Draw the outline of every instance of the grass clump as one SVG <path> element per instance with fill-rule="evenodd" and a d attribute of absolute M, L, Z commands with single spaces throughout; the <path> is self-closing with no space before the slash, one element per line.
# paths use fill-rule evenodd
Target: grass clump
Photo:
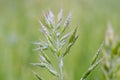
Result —
<path fill-rule="evenodd" d="M 120 40 L 117 35 L 116 37 L 112 28 L 111 24 L 108 24 L 108 29 L 106 33 L 105 40 L 105 47 L 103 51 L 103 58 L 104 58 L 102 67 L 104 78 L 104 80 L 119 80 L 120 79 L 119 75 L 120 77 Z"/>

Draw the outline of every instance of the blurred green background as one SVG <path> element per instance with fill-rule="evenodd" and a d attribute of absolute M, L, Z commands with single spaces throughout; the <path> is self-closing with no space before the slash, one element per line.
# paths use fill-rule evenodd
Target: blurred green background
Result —
<path fill-rule="evenodd" d="M 31 43 L 39 39 L 40 35 L 39 29 L 40 29 L 37 19 L 42 17 L 42 12 L 51 9 L 56 15 L 62 7 L 63 11 L 64 9 L 64 16 L 66 17 L 70 10 L 73 14 L 71 22 L 70 27 L 73 28 L 77 26 L 79 27 L 78 34 L 79 34 L 79 38 L 73 47 L 69 55 L 64 59 L 65 63 L 65 68 L 64 66 L 66 80 L 78 80 L 87 69 L 89 66 L 92 59 L 92 57 L 99 47 L 102 41 L 104 40 L 105 32 L 107 28 L 107 22 L 111 22 L 116 33 L 119 33 L 120 27 L 120 8 L 119 10 L 120 4 L 120 0 L 0 0 L 0 80 L 37 80 L 31 71 L 35 70 L 35 67 L 31 66 L 29 63 L 38 61 L 37 52 L 32 50 L 36 47 Z M 102 80 L 102 72 L 100 71 L 100 67 L 97 67 L 91 75 L 89 76 L 88 80 Z M 39 70 L 39 72 L 44 73 L 46 77 L 48 76 L 50 78 L 47 80 L 54 80 L 48 75 L 43 72 L 45 71 Z"/>

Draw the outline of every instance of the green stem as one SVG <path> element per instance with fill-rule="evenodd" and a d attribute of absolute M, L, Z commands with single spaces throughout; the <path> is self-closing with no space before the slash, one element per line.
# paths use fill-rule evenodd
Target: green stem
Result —
<path fill-rule="evenodd" d="M 59 59 L 59 72 L 60 70 L 59 76 L 59 80 L 63 80 L 63 58 L 61 56 Z"/>

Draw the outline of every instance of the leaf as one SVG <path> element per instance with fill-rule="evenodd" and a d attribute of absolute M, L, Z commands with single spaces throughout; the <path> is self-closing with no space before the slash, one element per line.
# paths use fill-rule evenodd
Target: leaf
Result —
<path fill-rule="evenodd" d="M 101 59 L 94 64 L 89 67 L 87 71 L 82 77 L 80 80 L 86 80 L 86 79 L 91 72 L 100 64 L 103 59 Z"/>
<path fill-rule="evenodd" d="M 50 42 L 49 44 L 49 48 L 53 53 L 55 51 L 53 46 Z"/>
<path fill-rule="evenodd" d="M 39 51 L 43 50 L 47 50 L 49 48 L 46 46 L 42 46 L 44 47 L 39 47 L 33 50 L 41 50 Z"/>
<path fill-rule="evenodd" d="M 43 14 L 46 25 L 50 28 L 52 28 L 52 26 L 49 20 L 48 21 L 48 17 L 44 12 Z"/>
<path fill-rule="evenodd" d="M 41 62 L 46 63 L 47 63 L 47 61 L 45 57 L 41 55 L 39 55 Z"/>
<path fill-rule="evenodd" d="M 54 30 L 58 30 L 62 25 L 62 20 L 63 22 L 62 18 L 57 24 L 58 25 L 56 25 Z"/>
<path fill-rule="evenodd" d="M 55 24 L 54 15 L 52 11 L 50 9 L 48 12 L 48 17 L 47 15 L 48 20 L 52 26 Z"/>
<path fill-rule="evenodd" d="M 54 69 L 53 68 L 51 65 L 46 65 L 46 69 L 48 69 L 48 70 L 52 75 L 57 76 L 58 76 L 58 72 Z"/>
<path fill-rule="evenodd" d="M 70 12 L 65 21 L 64 26 L 63 24 L 64 27 L 62 31 L 63 33 L 69 25 L 70 24 L 70 20 L 72 15 L 72 13 Z"/>
<path fill-rule="evenodd" d="M 64 57 L 68 52 L 69 54 L 70 48 L 71 48 L 73 44 L 71 42 L 67 47 L 63 55 Z"/>
<path fill-rule="evenodd" d="M 56 70 L 52 67 L 52 64 L 48 63 L 46 59 L 46 58 L 41 55 L 39 55 L 40 57 L 41 63 L 37 64 L 39 63 L 35 64 L 33 64 L 41 67 L 46 67 L 44 68 L 48 69 L 49 72 L 55 76 L 58 76 L 58 74 Z"/>
<path fill-rule="evenodd" d="M 40 20 L 38 20 L 39 23 L 42 29 L 42 32 L 47 35 L 49 35 L 47 28 L 44 26 Z"/>
<path fill-rule="evenodd" d="M 57 76 L 58 76 L 58 72 L 51 66 L 53 65 L 46 63 L 42 62 L 40 63 L 32 63 L 32 65 L 37 66 L 42 68 L 46 68 L 52 75 Z"/>
<path fill-rule="evenodd" d="M 57 17 L 58 21 L 58 22 L 62 20 L 63 13 L 63 9 L 61 9 Z"/>
<path fill-rule="evenodd" d="M 77 38 L 79 36 L 76 36 L 77 28 L 76 26 L 76 28 L 70 37 L 69 42 L 70 43 L 74 42 Z"/>
<path fill-rule="evenodd" d="M 48 56 L 47 55 L 44 51 L 41 51 L 42 54 L 46 60 L 49 64 L 52 64 Z"/>
<path fill-rule="evenodd" d="M 59 38 L 61 33 L 59 32 L 57 32 L 56 35 L 57 38 Z"/>
<path fill-rule="evenodd" d="M 40 67 L 45 68 L 46 63 L 45 65 L 45 63 L 31 63 L 32 65 Z"/>
<path fill-rule="evenodd" d="M 66 40 L 71 34 L 71 32 L 70 32 L 66 34 L 59 40 L 61 41 Z"/>
<path fill-rule="evenodd" d="M 95 63 L 100 53 L 101 52 L 104 45 L 104 41 L 100 46 L 100 47 L 94 56 L 92 61 L 91 65 Z"/>
<path fill-rule="evenodd" d="M 40 42 L 34 42 L 33 44 L 41 47 L 46 46 L 47 46 L 47 43 L 41 40 Z"/>
<path fill-rule="evenodd" d="M 78 36 L 76 36 L 76 30 L 78 29 L 75 29 L 73 33 L 70 37 L 68 46 L 66 48 L 65 52 L 63 54 L 64 57 L 68 52 L 69 54 L 69 52 L 71 48 L 74 44 L 75 42 L 78 38 Z"/>
<path fill-rule="evenodd" d="M 47 37 L 48 42 L 53 43 L 53 39 L 52 38 L 49 34 Z"/>
<path fill-rule="evenodd" d="M 41 50 L 39 51 L 43 50 L 47 50 L 48 48 L 48 44 L 46 42 L 42 41 L 38 42 L 34 42 L 33 44 L 39 47 L 33 50 Z"/>
<path fill-rule="evenodd" d="M 63 13 L 63 10 L 61 9 L 57 17 L 57 23 L 54 29 L 55 30 L 59 29 L 62 25 L 62 21 L 63 21 L 62 17 Z"/>
<path fill-rule="evenodd" d="M 70 23 L 70 18 L 71 20 L 72 13 L 70 12 L 65 21 L 64 26 L 64 27 L 68 27 Z"/>
<path fill-rule="evenodd" d="M 39 80 L 43 80 L 37 73 L 33 72 L 37 79 Z"/>
<path fill-rule="evenodd" d="M 66 44 L 66 40 L 62 40 L 64 41 L 60 42 L 61 48 Z"/>

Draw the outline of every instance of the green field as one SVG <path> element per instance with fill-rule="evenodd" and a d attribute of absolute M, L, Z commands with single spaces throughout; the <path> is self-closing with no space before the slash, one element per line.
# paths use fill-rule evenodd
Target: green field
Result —
<path fill-rule="evenodd" d="M 70 30 L 78 26 L 78 33 L 79 37 L 77 41 L 73 47 L 72 48 L 69 55 L 66 56 L 64 60 L 65 62 L 65 68 L 64 66 L 66 80 L 79 80 L 83 73 L 84 72 L 86 71 L 89 66 L 93 56 L 99 47 L 103 40 L 104 40 L 108 22 L 112 24 L 113 28 L 115 31 L 115 33 L 120 34 L 120 0 L 0 0 L 0 80 L 37 80 L 32 72 L 32 71 L 36 71 L 40 72 L 40 75 L 42 75 L 50 80 L 55 80 L 48 74 L 44 72 L 47 72 L 41 69 L 37 69 L 29 63 L 33 62 L 37 62 L 38 58 L 37 54 L 38 52 L 33 50 L 35 47 L 32 43 L 39 40 L 41 34 L 39 30 L 40 30 L 40 27 L 37 21 L 38 18 L 42 20 L 42 14 L 50 9 L 57 15 L 60 9 L 63 9 L 63 13 L 65 18 L 71 10 L 72 14 L 72 17 L 70 26 Z M 102 72 L 100 71 L 100 67 L 99 65 L 89 77 L 88 80 L 102 80 Z"/>

